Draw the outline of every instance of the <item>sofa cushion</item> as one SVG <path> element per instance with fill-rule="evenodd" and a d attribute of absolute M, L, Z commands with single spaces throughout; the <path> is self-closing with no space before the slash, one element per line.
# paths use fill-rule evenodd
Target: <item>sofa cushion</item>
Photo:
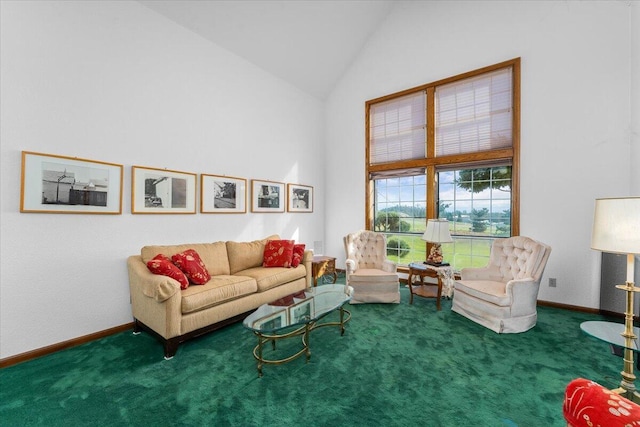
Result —
<path fill-rule="evenodd" d="M 262 267 L 291 267 L 294 245 L 294 240 L 268 240 L 265 246 Z"/>
<path fill-rule="evenodd" d="M 296 267 L 302 262 L 304 254 L 305 248 L 305 244 L 295 244 L 293 250 L 293 255 L 292 259 L 291 266 L 295 268 Z"/>
<path fill-rule="evenodd" d="M 198 285 L 202 285 L 209 281 L 211 277 L 207 270 L 205 265 L 197 252 L 192 249 L 188 249 L 183 252 L 173 255 L 171 258 L 175 265 L 181 270 L 182 270 L 189 280 L 189 282 Z"/>
<path fill-rule="evenodd" d="M 251 294 L 257 292 L 257 287 L 256 280 L 250 277 L 242 276 L 218 275 L 220 276 L 213 276 L 204 286 L 192 286 L 182 292 L 182 296 L 181 309 L 183 314 L 191 313 Z"/>
<path fill-rule="evenodd" d="M 164 254 L 169 257 L 182 252 L 188 249 L 194 249 L 200 256 L 211 276 L 218 275 L 226 275 L 230 274 L 226 243 L 224 242 L 216 242 L 212 243 L 204 243 L 188 244 L 153 246 L 146 246 L 141 249 L 141 256 L 145 264 L 154 257 L 159 254 Z"/>
<path fill-rule="evenodd" d="M 179 282 L 181 289 L 186 289 L 189 285 L 188 277 L 164 254 L 159 254 L 148 262 L 147 267 L 152 273 L 169 277 Z"/>
<path fill-rule="evenodd" d="M 494 304 L 498 306 L 511 306 L 511 301 L 509 297 L 506 293 L 506 283 L 498 281 L 484 280 L 460 280 L 455 282 L 454 283 L 454 300 L 455 298 L 455 291 L 460 291 L 472 296 Z"/>
<path fill-rule="evenodd" d="M 265 245 L 268 240 L 278 240 L 281 238 L 277 235 L 273 235 L 261 240 L 257 240 L 250 242 L 236 242 L 230 241 L 226 242 L 226 245 L 230 270 L 230 274 L 235 274 L 240 271 L 250 268 L 262 266 Z"/>
<path fill-rule="evenodd" d="M 362 282 L 366 283 L 370 282 L 375 283 L 379 283 L 398 282 L 398 275 L 393 272 L 388 272 L 378 269 L 371 269 L 361 268 L 350 274 L 349 279 L 350 282 Z"/>
<path fill-rule="evenodd" d="M 255 279 L 257 283 L 258 292 L 262 292 L 282 284 L 306 277 L 306 270 L 304 266 L 300 266 L 296 268 L 289 268 L 277 267 L 271 268 L 257 267 L 244 270 L 238 272 L 238 275 L 251 277 Z"/>

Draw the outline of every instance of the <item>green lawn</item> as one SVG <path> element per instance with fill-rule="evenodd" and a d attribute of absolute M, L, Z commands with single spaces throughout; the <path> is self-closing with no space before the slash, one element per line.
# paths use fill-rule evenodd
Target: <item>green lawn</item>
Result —
<path fill-rule="evenodd" d="M 462 237 L 467 234 L 471 236 L 471 223 L 452 222 L 451 229 L 455 231 L 454 243 L 446 244 L 442 244 L 444 261 L 449 263 L 453 266 L 454 270 L 459 270 L 466 267 L 482 267 L 487 265 L 491 247 L 492 240 L 490 239 L 491 235 L 487 233 L 487 237 Z M 389 253 L 387 255 L 390 260 L 395 262 L 399 265 L 407 265 L 413 261 L 421 262 L 425 260 L 427 256 L 426 251 L 426 243 L 421 239 L 421 235 L 424 231 L 424 224 L 421 228 L 417 226 L 409 232 L 417 234 L 399 234 L 387 233 L 387 241 L 398 240 L 405 242 L 410 251 L 402 256 Z"/>

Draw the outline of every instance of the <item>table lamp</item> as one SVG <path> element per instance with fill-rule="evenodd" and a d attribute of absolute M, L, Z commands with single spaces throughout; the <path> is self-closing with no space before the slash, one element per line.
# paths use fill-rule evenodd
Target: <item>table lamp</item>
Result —
<path fill-rule="evenodd" d="M 422 237 L 422 240 L 433 243 L 427 259 L 425 263 L 429 265 L 440 266 L 448 266 L 448 263 L 443 263 L 443 258 L 441 246 L 442 243 L 449 243 L 453 242 L 449 229 L 449 222 L 445 219 L 429 219 L 427 223 L 426 229 Z"/>
<path fill-rule="evenodd" d="M 625 284 L 616 285 L 616 288 L 621 289 L 627 292 L 625 315 L 625 328 L 622 334 L 626 342 L 624 353 L 624 369 L 622 373 L 621 389 L 615 390 L 625 395 L 628 399 L 637 400 L 640 396 L 635 392 L 633 362 L 633 354 L 631 341 L 637 338 L 633 332 L 633 310 L 634 292 L 640 292 L 640 288 L 634 287 L 634 260 L 635 254 L 640 254 L 640 197 L 630 197 L 626 198 L 616 198 L 596 199 L 591 245 L 592 249 L 610 253 L 627 254 L 627 272 Z"/>

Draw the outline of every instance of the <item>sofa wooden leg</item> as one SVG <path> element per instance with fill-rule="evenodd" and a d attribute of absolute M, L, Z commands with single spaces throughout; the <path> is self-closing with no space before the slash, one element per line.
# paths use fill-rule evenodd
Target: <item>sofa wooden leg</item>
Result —
<path fill-rule="evenodd" d="M 133 330 L 133 334 L 135 335 L 139 335 L 142 331 L 138 320 L 134 318 Z"/>
<path fill-rule="evenodd" d="M 165 340 L 163 344 L 164 344 L 164 358 L 165 360 L 169 360 L 173 358 L 177 351 L 179 343 L 179 342 L 180 341 L 171 339 L 169 340 Z"/>

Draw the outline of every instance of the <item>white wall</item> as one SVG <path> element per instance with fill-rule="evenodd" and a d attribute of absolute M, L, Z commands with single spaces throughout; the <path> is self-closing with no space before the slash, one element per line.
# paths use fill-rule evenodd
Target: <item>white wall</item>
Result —
<path fill-rule="evenodd" d="M 364 226 L 364 102 L 370 99 L 517 57 L 522 57 L 521 121 L 521 233 L 550 244 L 553 248 L 538 298 L 572 305 L 597 308 L 599 304 L 599 254 L 589 248 L 595 197 L 629 196 L 631 190 L 630 155 L 630 2 L 537 2 L 470 1 L 446 2 L 407 2 L 399 3 L 341 80 L 327 101 L 327 152 L 332 153 L 333 163 L 326 176 L 327 200 L 326 234 L 327 252 L 339 257 L 338 264 L 345 265 L 341 237 Z M 547 287 L 547 277 L 557 278 L 557 288 Z M 634 164 L 640 164 L 636 149 Z"/>
<path fill-rule="evenodd" d="M 631 195 L 640 195 L 640 2 L 635 1 L 631 3 L 630 25 L 631 29 L 631 40 L 630 53 L 632 64 L 630 72 L 631 86 L 630 94 L 631 112 L 631 139 L 630 137 L 631 149 L 630 163 L 631 171 Z"/>
<path fill-rule="evenodd" d="M 308 244 L 323 238 L 323 104 L 228 52 L 186 30 L 136 2 L 111 1 L 103 2 L 48 1 L 32 2 L 1 1 L 1 156 L 0 359 L 131 322 L 126 257 L 139 252 L 142 245 L 256 239 L 275 233 Z M 302 184 L 315 186 L 315 210 L 313 214 L 153 215 L 131 215 L 130 167 L 134 165 Z M 56 154 L 123 164 L 125 171 L 122 215 L 19 214 L 21 150 Z"/>

